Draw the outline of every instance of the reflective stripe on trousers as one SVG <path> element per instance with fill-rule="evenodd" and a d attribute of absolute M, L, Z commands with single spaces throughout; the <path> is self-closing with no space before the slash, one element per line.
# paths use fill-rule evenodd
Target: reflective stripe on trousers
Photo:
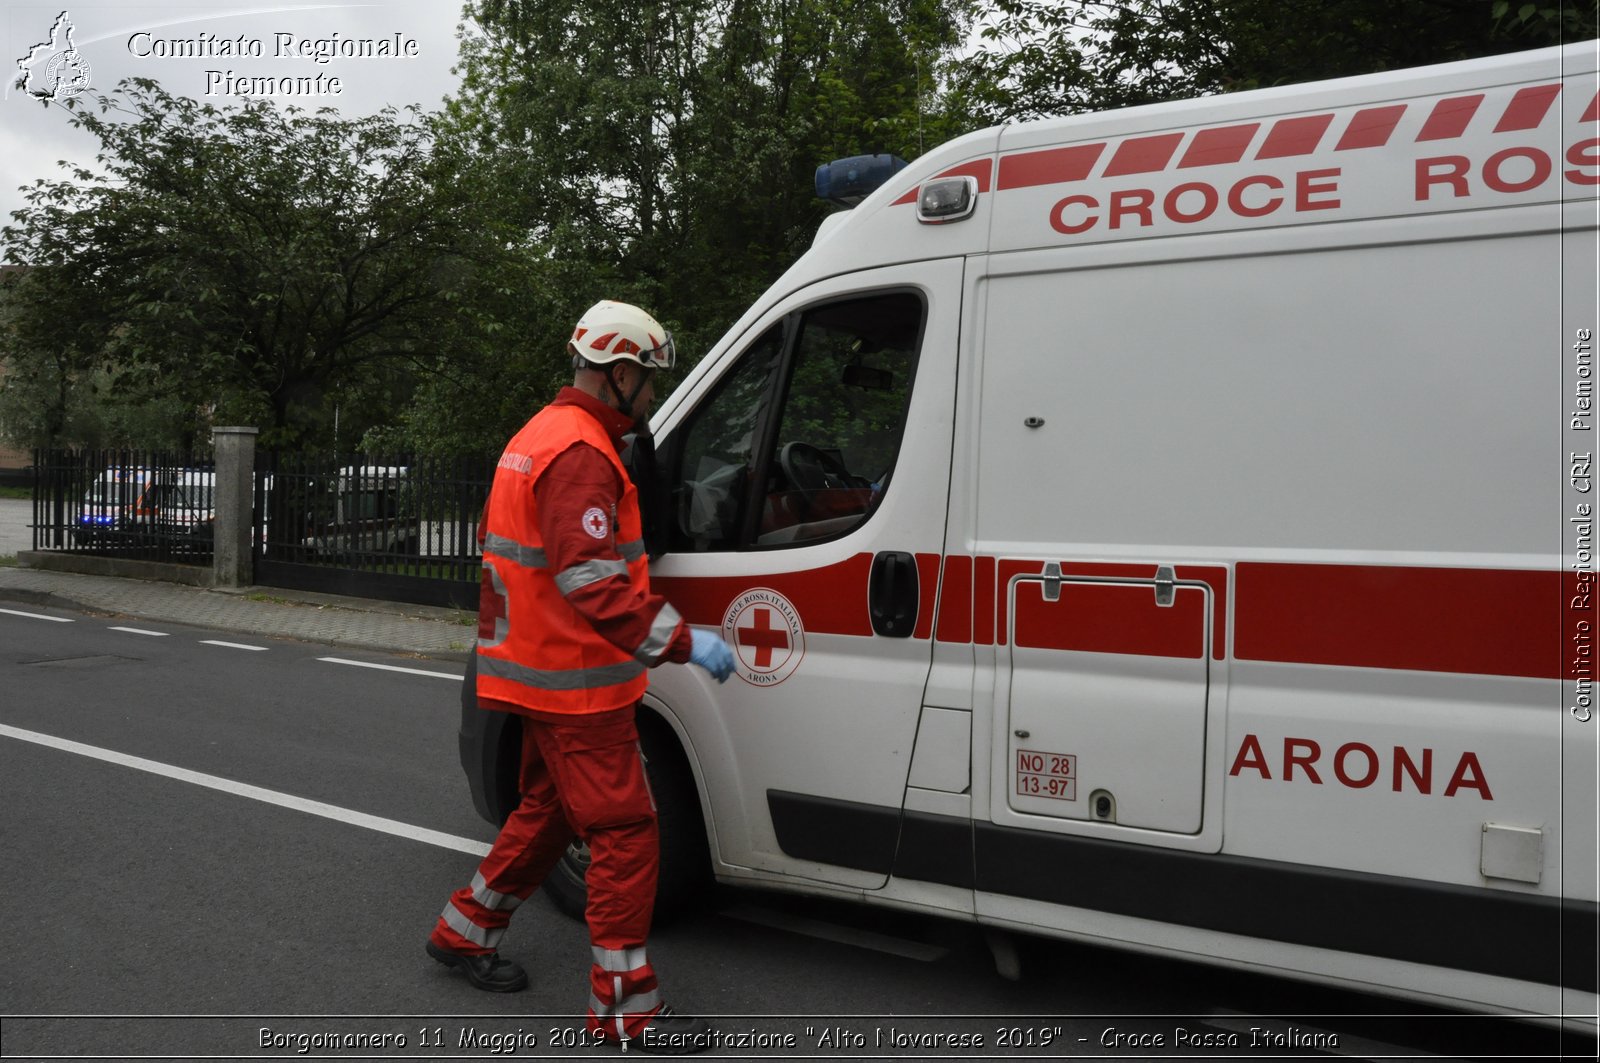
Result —
<path fill-rule="evenodd" d="M 461 937 L 474 945 L 494 951 L 505 934 L 505 927 L 491 928 L 484 928 L 473 922 L 457 908 L 452 900 L 447 903 L 440 917 L 444 924 Z"/>
<path fill-rule="evenodd" d="M 624 1041 L 641 1036 L 644 1028 L 661 1008 L 661 997 L 655 974 L 648 961 L 645 947 L 625 949 L 604 949 L 594 945 L 588 1020 L 587 1026 L 590 1032 L 603 1034 L 608 1040 Z"/>

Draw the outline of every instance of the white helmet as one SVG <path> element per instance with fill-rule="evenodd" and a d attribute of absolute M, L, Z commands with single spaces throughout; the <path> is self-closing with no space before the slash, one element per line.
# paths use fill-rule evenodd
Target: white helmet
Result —
<path fill-rule="evenodd" d="M 671 368 L 674 363 L 675 347 L 671 335 L 652 317 L 636 306 L 603 299 L 587 310 L 580 319 L 567 346 L 576 366 L 605 364 L 620 360 L 629 360 L 651 369 Z"/>

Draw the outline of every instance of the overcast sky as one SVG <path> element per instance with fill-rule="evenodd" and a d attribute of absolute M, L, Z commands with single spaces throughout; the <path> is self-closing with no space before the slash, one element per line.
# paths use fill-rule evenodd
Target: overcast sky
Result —
<path fill-rule="evenodd" d="M 324 94 L 275 97 L 307 107 L 333 106 L 348 114 L 372 113 L 387 104 L 418 104 L 431 111 L 459 85 L 451 70 L 457 55 L 456 27 L 462 6 L 459 0 L 369 0 L 363 3 L 254 4 L 245 0 L 212 0 L 203 4 L 159 4 L 106 0 L 85 4 L 7 0 L 3 16 L 5 88 L 0 104 L 0 223 L 10 223 L 10 213 L 25 204 L 18 187 L 63 174 L 56 161 L 92 162 L 97 141 L 69 125 L 69 114 L 58 104 L 46 106 L 15 84 L 20 60 L 31 59 L 29 89 L 49 85 L 50 59 L 67 46 L 58 39 L 51 44 L 51 28 L 65 11 L 74 29 L 71 42 L 87 65 L 90 95 L 111 90 L 125 76 L 158 80 L 169 92 L 221 105 L 241 103 L 242 97 L 228 93 L 241 78 L 302 79 L 321 77 Z M 381 42 L 403 53 L 395 56 L 313 58 L 315 52 L 350 48 L 350 42 Z M 225 54 L 242 42 L 247 55 Z M 336 77 L 341 92 L 327 92 Z"/>

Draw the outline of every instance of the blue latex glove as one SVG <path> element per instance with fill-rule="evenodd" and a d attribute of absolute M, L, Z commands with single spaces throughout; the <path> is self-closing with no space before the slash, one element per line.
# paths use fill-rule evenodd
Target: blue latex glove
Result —
<path fill-rule="evenodd" d="M 697 629 L 691 629 L 692 644 L 690 661 L 704 668 L 722 684 L 733 672 L 735 663 L 732 650 L 724 640 L 717 635 Z"/>

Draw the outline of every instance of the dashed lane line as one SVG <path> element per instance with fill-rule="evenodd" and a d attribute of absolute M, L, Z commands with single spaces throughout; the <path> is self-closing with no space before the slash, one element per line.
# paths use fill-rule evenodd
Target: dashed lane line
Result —
<path fill-rule="evenodd" d="M 4 614 L 40 620 L 62 623 L 71 623 L 74 619 L 46 615 L 9 609 L 0 608 L 0 614 Z"/>
<path fill-rule="evenodd" d="M 490 847 L 478 841 L 247 784 L 53 736 L 0 724 L 1 736 L 95 759 L 292 810 L 379 832 L 481 857 L 487 854 Z"/>
<path fill-rule="evenodd" d="M 389 671 L 452 680 L 459 682 L 463 681 L 464 676 L 450 673 L 444 673 L 428 670 L 331 657 L 321 657 L 316 660 L 329 663 Z"/>
<path fill-rule="evenodd" d="M 166 632 L 119 626 L 111 626 L 108 630 L 153 637 L 167 637 L 170 633 Z"/>
<path fill-rule="evenodd" d="M 200 640 L 201 644 L 240 650 L 264 652 L 268 650 L 269 647 L 244 644 L 215 640 Z"/>

